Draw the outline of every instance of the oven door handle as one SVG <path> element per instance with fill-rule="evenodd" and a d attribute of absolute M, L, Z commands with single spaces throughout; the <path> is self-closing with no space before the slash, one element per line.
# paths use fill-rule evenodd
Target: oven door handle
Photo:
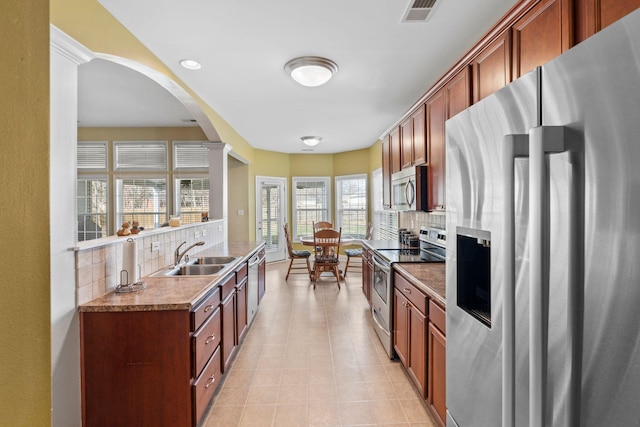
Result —
<path fill-rule="evenodd" d="M 390 273 L 390 267 L 380 263 L 377 259 L 375 255 L 374 256 L 373 258 L 374 266 L 376 266 L 383 271 L 388 274 Z"/>
<path fill-rule="evenodd" d="M 374 321 L 380 330 L 384 332 L 387 336 L 391 336 L 390 331 L 387 330 L 379 321 L 377 317 L 378 317 L 378 313 L 374 307 L 371 308 L 372 313 L 372 317 Z"/>

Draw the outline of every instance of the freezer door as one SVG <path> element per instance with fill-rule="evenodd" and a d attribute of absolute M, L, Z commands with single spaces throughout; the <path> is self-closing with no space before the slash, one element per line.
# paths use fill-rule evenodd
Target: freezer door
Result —
<path fill-rule="evenodd" d="M 456 422 L 460 427 L 496 427 L 502 424 L 502 337 L 504 275 L 504 240 L 505 200 L 503 176 L 504 163 L 503 150 L 506 135 L 527 134 L 529 129 L 539 124 L 538 77 L 536 71 L 526 75 L 447 121 L 447 226 L 447 405 L 450 423 Z M 515 302 L 515 324 L 518 329 L 515 339 L 515 371 L 518 376 L 513 382 L 523 389 L 514 393 L 516 412 L 527 420 L 527 402 L 528 326 L 526 249 L 528 216 L 528 161 L 524 159 L 512 160 L 514 181 L 513 185 L 515 250 L 515 283 L 511 284 Z M 482 320 L 458 305 L 458 231 L 463 236 L 474 236 L 491 244 L 489 274 L 490 318 Z M 465 265 L 473 265 L 473 261 L 466 258 Z M 480 289 L 488 288 L 483 284 Z"/>
<path fill-rule="evenodd" d="M 640 322 L 637 315 L 640 304 L 640 152 L 640 9 L 585 41 L 543 67 L 542 74 L 542 113 L 544 126 L 565 126 L 572 154 L 547 155 L 550 180 L 550 242 L 549 265 L 548 362 L 545 426 L 621 426 L 640 425 Z M 575 286 L 566 286 L 573 281 L 566 267 L 572 257 L 581 265 Z M 565 217 L 572 199 L 583 205 L 583 212 L 573 219 Z M 576 199 L 568 183 L 575 179 L 584 181 L 584 190 Z M 570 230 L 577 225 L 579 232 L 572 238 Z"/>

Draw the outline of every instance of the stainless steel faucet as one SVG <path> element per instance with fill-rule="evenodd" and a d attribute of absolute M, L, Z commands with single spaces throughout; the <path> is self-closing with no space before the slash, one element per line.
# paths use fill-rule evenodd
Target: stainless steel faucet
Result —
<path fill-rule="evenodd" d="M 204 245 L 205 241 L 200 241 L 191 245 L 188 247 L 182 252 L 180 252 L 180 248 L 187 243 L 185 241 L 179 245 L 176 249 L 174 253 L 175 257 L 175 266 L 178 266 L 183 258 L 189 250 L 196 246 L 200 246 Z"/>

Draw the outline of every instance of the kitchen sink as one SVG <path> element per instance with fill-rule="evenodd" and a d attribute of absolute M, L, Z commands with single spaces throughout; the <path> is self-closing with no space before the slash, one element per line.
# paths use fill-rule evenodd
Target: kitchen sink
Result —
<path fill-rule="evenodd" d="M 224 256 L 213 256 L 209 257 L 200 257 L 195 259 L 184 265 L 177 267 L 169 267 L 152 274 L 151 277 L 193 276 L 206 275 L 221 275 L 226 274 L 231 267 L 235 265 L 235 261 L 239 259 L 239 257 Z"/>
<path fill-rule="evenodd" d="M 163 269 L 151 275 L 153 277 L 189 276 L 210 275 L 221 275 L 226 273 L 231 268 L 231 264 L 192 264 L 188 265 L 185 265 L 178 267 Z"/>
<path fill-rule="evenodd" d="M 201 257 L 197 258 L 194 264 L 197 265 L 220 264 L 229 264 L 234 262 L 240 257 L 226 256 L 211 256 L 207 257 Z"/>

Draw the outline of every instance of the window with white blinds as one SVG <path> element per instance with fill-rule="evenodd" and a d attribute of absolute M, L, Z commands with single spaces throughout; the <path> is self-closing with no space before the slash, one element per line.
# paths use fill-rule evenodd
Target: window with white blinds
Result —
<path fill-rule="evenodd" d="M 291 230 L 293 241 L 299 241 L 300 236 L 313 234 L 313 223 L 321 221 L 330 221 L 329 217 L 331 196 L 330 177 L 292 177 L 292 184 L 293 189 L 292 196 L 292 202 L 293 218 Z"/>
<path fill-rule="evenodd" d="M 397 211 L 386 210 L 382 211 L 375 211 L 373 221 L 374 226 L 372 240 L 396 240 L 398 237 L 398 215 Z"/>
<path fill-rule="evenodd" d="M 156 141 L 137 141 L 133 142 L 122 141 L 114 142 L 114 170 L 120 170 L 143 171 L 167 171 L 167 143 Z"/>
<path fill-rule="evenodd" d="M 107 170 L 108 153 L 107 148 L 107 141 L 84 141 L 82 142 L 78 142 L 77 151 L 77 167 L 79 171 L 103 171 Z"/>
<path fill-rule="evenodd" d="M 351 236 L 358 239 L 364 239 L 367 231 L 367 179 L 365 174 L 357 174 L 359 175 L 339 176 L 335 178 L 336 200 L 336 221 L 335 228 L 342 228 L 342 234 Z"/>
<path fill-rule="evenodd" d="M 372 238 L 375 240 L 396 240 L 398 231 L 398 215 L 396 211 L 384 210 L 383 203 L 383 181 L 382 170 L 378 169 L 372 173 L 372 193 L 373 217 L 372 221 L 373 225 L 373 234 Z"/>
<path fill-rule="evenodd" d="M 209 151 L 207 147 L 201 143 L 183 142 L 174 142 L 173 146 L 174 150 L 173 161 L 173 170 L 184 170 L 207 169 L 209 166 Z"/>

